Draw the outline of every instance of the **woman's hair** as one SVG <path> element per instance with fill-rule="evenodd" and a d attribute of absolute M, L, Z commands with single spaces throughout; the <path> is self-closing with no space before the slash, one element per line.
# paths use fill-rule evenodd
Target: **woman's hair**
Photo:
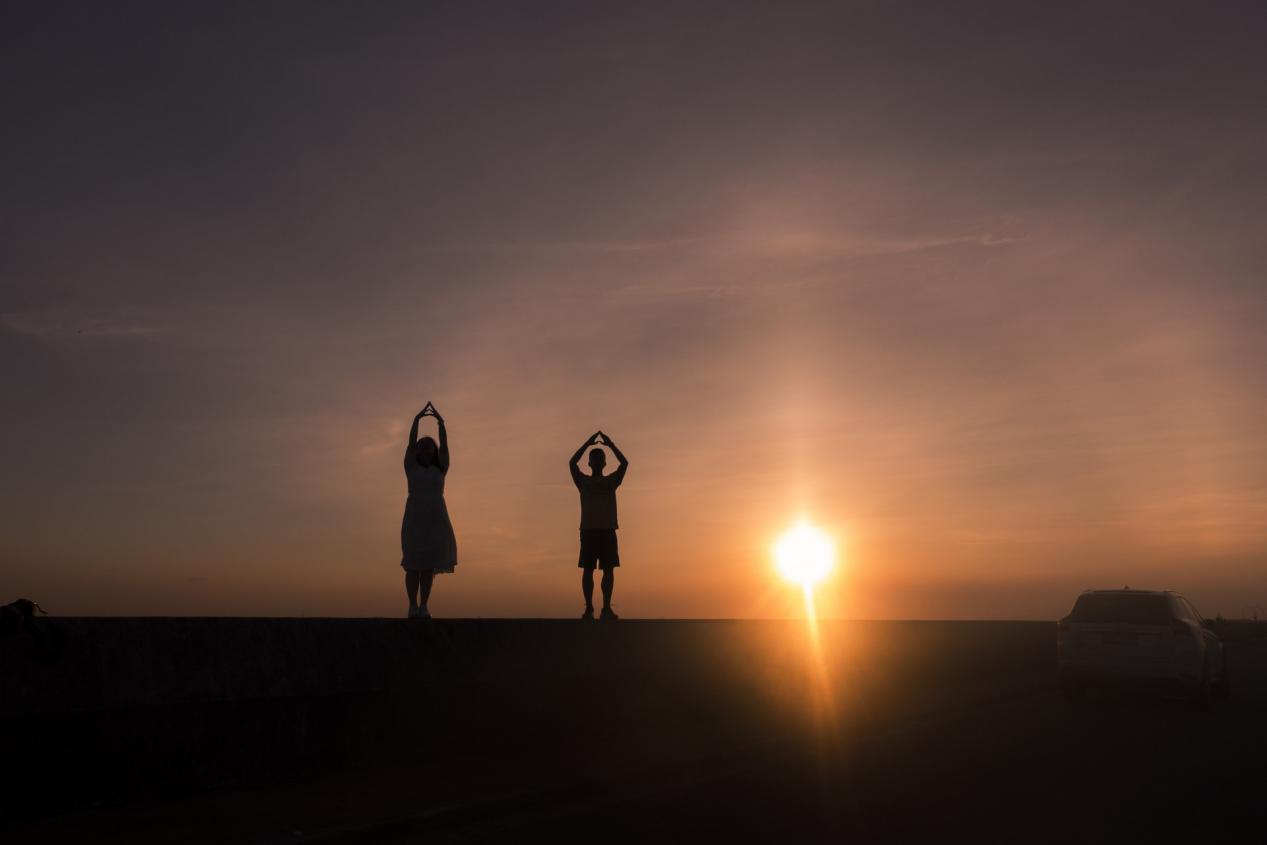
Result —
<path fill-rule="evenodd" d="M 414 455 L 415 459 L 420 465 L 440 467 L 440 459 L 438 446 L 433 438 L 429 436 L 423 436 L 416 441 L 414 448 Z M 433 448 L 433 454 L 430 462 L 424 464 L 421 455 L 421 448 L 424 443 L 430 443 Z"/>

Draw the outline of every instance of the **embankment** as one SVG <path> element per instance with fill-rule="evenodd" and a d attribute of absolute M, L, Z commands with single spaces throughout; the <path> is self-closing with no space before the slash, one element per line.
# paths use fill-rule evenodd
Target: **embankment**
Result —
<path fill-rule="evenodd" d="M 1054 627 L 1046 622 L 825 622 L 816 648 L 803 623 L 772 621 L 623 621 L 613 624 L 552 620 L 443 620 L 427 622 L 355 619 L 57 618 L 44 620 L 38 632 L 0 639 L 0 712 L 5 748 L 0 812 L 9 817 L 44 814 L 93 803 L 144 800 L 343 766 L 386 765 L 412 755 L 528 771 L 545 780 L 585 760 L 618 756 L 625 766 L 716 753 L 795 732 L 835 730 L 843 724 L 894 719 L 1050 684 L 1054 667 Z"/>

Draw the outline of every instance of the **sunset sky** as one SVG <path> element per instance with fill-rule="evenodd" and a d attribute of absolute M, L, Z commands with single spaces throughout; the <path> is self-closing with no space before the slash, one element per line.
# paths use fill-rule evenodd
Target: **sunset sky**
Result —
<path fill-rule="evenodd" d="M 0 202 L 0 456 L 0 602 L 27 595 L 58 614 L 404 615 L 399 536 L 405 489 L 401 460 L 410 419 L 430 399 L 449 421 L 453 463 L 446 494 L 460 549 L 457 573 L 439 579 L 430 609 L 438 616 L 574 616 L 582 607 L 576 567 L 578 504 L 565 461 L 595 428 L 609 432 L 632 462 L 620 495 L 622 560 L 615 605 L 625 616 L 748 617 L 798 613 L 800 595 L 773 575 L 770 544 L 801 515 L 834 534 L 841 552 L 839 571 L 820 589 L 821 614 L 865 618 L 1058 618 L 1084 587 L 1164 587 L 1182 591 L 1207 615 L 1267 610 L 1267 18 L 1254 3 L 742 4 L 722 3 L 8 4 L 0 22 L 4 174 Z"/>

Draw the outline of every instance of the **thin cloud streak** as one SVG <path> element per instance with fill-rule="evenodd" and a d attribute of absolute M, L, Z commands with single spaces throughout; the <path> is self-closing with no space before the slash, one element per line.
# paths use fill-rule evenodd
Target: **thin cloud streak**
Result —
<path fill-rule="evenodd" d="M 682 250 L 707 242 L 707 238 L 679 238 L 664 240 L 594 241 L 481 242 L 424 244 L 415 248 L 420 252 L 450 252 L 533 253 L 537 252 L 597 254 L 623 254 Z"/>
<path fill-rule="evenodd" d="M 16 335 L 41 339 L 58 339 L 79 337 L 96 338 L 145 338 L 172 333 L 176 328 L 173 324 L 144 317 L 86 312 L 70 309 L 35 312 L 12 312 L 0 314 L 0 328 Z"/>

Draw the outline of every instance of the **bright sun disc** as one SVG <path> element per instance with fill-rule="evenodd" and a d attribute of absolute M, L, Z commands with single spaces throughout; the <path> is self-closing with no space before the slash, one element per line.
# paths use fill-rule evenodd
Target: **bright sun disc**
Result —
<path fill-rule="evenodd" d="M 776 543 L 774 549 L 777 568 L 783 577 L 794 583 L 808 587 L 828 576 L 833 564 L 834 548 L 830 537 L 805 522 L 783 534 Z"/>

